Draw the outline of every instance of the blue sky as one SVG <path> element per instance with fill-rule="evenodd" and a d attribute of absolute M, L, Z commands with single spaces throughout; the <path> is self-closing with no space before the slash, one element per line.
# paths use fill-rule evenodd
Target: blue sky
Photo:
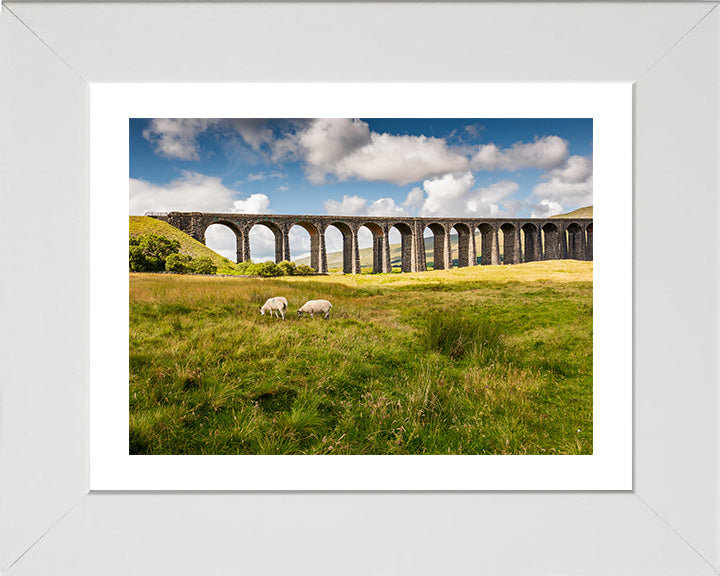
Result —
<path fill-rule="evenodd" d="M 148 211 L 213 211 L 218 212 L 459 216 L 549 216 L 592 204 L 592 119 L 391 119 L 130 119 L 130 214 L 142 214 Z M 208 244 L 229 256 L 232 252 L 232 237 L 208 231 Z M 257 239 L 253 259 L 260 259 L 271 253 L 271 240 L 252 230 Z M 295 229 L 295 254 L 302 253 L 307 240 Z M 336 240 L 328 237 L 331 249 Z"/>

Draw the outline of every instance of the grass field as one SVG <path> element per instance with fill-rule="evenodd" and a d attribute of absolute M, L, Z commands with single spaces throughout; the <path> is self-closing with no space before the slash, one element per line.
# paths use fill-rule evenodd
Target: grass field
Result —
<path fill-rule="evenodd" d="M 591 454 L 593 433 L 592 396 L 592 263 L 565 260 L 508 266 L 476 267 L 424 273 L 263 279 L 130 274 L 130 454 Z M 305 300 L 325 297 L 334 304 L 331 320 L 299 318 L 294 313 Z M 259 314 L 258 308 L 269 296 L 286 296 L 290 314 L 285 322 Z"/>

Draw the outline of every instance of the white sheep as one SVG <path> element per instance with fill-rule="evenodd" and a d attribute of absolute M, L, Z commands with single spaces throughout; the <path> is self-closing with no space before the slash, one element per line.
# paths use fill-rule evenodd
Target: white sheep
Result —
<path fill-rule="evenodd" d="M 303 313 L 308 313 L 313 318 L 315 313 L 320 314 L 324 314 L 324 319 L 328 319 L 330 315 L 330 310 L 333 306 L 328 300 L 311 300 L 307 302 L 297 311 L 298 317 L 301 317 Z"/>
<path fill-rule="evenodd" d="M 277 317 L 279 317 L 282 315 L 282 319 L 285 320 L 285 312 L 288 306 L 287 300 L 283 297 L 274 297 L 268 299 L 262 307 L 260 307 L 260 311 L 261 315 L 265 315 L 266 312 L 269 312 L 272 317 L 274 311 Z"/>

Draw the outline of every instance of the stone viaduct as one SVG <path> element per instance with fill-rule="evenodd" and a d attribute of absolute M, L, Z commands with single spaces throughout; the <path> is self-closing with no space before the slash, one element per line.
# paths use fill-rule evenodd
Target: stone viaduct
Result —
<path fill-rule="evenodd" d="M 164 213 L 148 213 L 148 215 L 165 221 L 205 244 L 205 231 L 212 224 L 221 224 L 232 230 L 236 237 L 237 262 L 250 260 L 250 230 L 257 225 L 265 226 L 275 234 L 275 261 L 291 260 L 288 234 L 291 228 L 297 225 L 307 230 L 311 239 L 311 267 L 320 273 L 328 271 L 325 232 L 331 226 L 339 230 L 343 237 L 343 269 L 345 273 L 357 273 L 361 271 L 357 232 L 364 226 L 373 234 L 373 272 L 391 272 L 389 233 L 392 227 L 399 231 L 401 238 L 401 271 L 406 272 L 426 271 L 424 232 L 426 228 L 432 232 L 434 239 L 434 269 L 451 269 L 453 261 L 449 234 L 454 231 L 458 236 L 458 267 L 475 266 L 480 255 L 482 265 L 511 264 L 541 260 L 562 259 L 593 260 L 593 219 L 467 218 L 333 216 L 181 212 Z M 502 262 L 500 256 L 499 231 L 503 231 Z M 476 242 L 476 231 L 481 234 Z"/>

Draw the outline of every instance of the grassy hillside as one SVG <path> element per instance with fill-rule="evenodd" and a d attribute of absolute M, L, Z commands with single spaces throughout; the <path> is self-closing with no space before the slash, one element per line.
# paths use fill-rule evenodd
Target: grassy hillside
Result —
<path fill-rule="evenodd" d="M 550 218 L 593 218 L 593 206 L 589 206 L 587 207 L 583 207 L 568 213 L 553 216 Z"/>
<path fill-rule="evenodd" d="M 556 261 L 496 267 L 477 267 L 423 273 L 350 276 L 288 277 L 273 279 L 130 274 L 130 454 L 591 454 L 593 450 L 592 262 Z M 327 298 L 334 304 L 331 320 L 299 318 L 294 313 L 307 298 Z M 259 315 L 258 308 L 269 296 L 286 296 L 290 313 L 286 321 Z"/>
<path fill-rule="evenodd" d="M 234 271 L 234 265 L 231 261 L 212 250 L 185 233 L 165 222 L 151 217 L 143 216 L 129 216 L 129 236 L 135 236 L 146 234 L 157 234 L 180 242 L 180 252 L 195 258 L 203 256 L 209 257 L 218 268 L 218 273 L 230 273 Z"/>

